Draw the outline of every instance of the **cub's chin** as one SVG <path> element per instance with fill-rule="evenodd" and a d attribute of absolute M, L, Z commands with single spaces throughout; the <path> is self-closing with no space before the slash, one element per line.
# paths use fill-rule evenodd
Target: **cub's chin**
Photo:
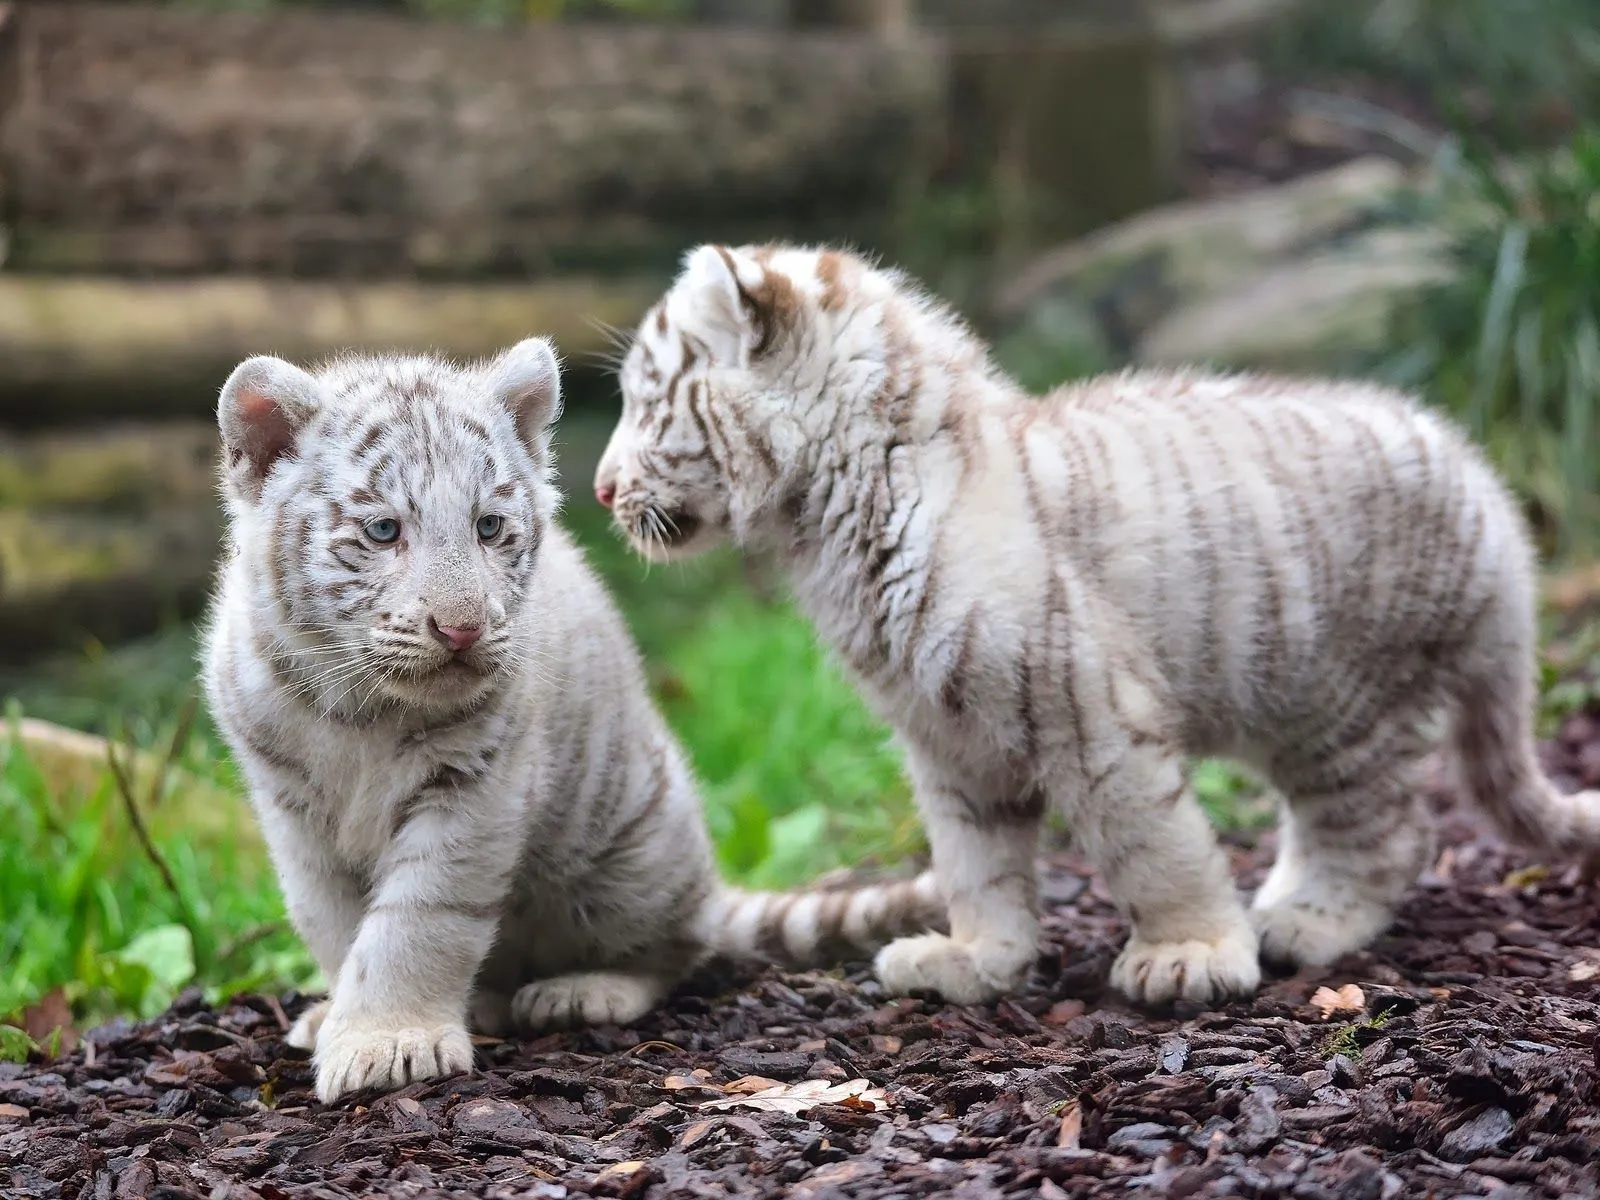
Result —
<path fill-rule="evenodd" d="M 471 704 L 489 689 L 502 672 L 500 665 L 476 655 L 446 658 L 424 669 L 389 677 L 384 684 L 384 689 L 394 701 L 408 707 L 429 709 L 456 708 Z"/>
<path fill-rule="evenodd" d="M 694 557 L 713 549 L 724 540 L 720 531 L 697 515 L 685 509 L 670 510 L 648 505 L 630 520 L 617 514 L 614 521 L 634 551 L 651 563 L 666 563 Z"/>

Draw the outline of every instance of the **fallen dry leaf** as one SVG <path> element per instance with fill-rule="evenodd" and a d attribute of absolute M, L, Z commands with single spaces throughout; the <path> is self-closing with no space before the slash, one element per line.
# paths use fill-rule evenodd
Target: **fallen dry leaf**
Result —
<path fill-rule="evenodd" d="M 1079 1149 L 1083 1118 L 1081 1105 L 1076 1102 L 1070 1102 L 1061 1109 L 1059 1129 L 1057 1139 L 1058 1148 Z"/>
<path fill-rule="evenodd" d="M 1449 881 L 1453 879 L 1457 860 L 1457 856 L 1454 847 L 1446 847 L 1440 853 L 1432 869 L 1432 873 L 1439 879 L 1443 881 Z"/>
<path fill-rule="evenodd" d="M 721 1090 L 732 1095 L 751 1095 L 783 1086 L 779 1081 L 765 1077 L 754 1075 L 748 1075 L 739 1078 L 725 1085 L 721 1085 Z"/>
<path fill-rule="evenodd" d="M 1568 977 L 1570 981 L 1579 982 L 1585 982 L 1600 977 L 1600 963 L 1584 961 L 1574 964 L 1568 971 Z"/>
<path fill-rule="evenodd" d="M 683 1049 L 675 1044 L 657 1039 L 642 1042 L 630 1048 L 626 1053 L 637 1054 L 650 1050 L 663 1050 L 679 1054 L 684 1053 Z M 560 1034 L 548 1035 L 559 1042 Z"/>
<path fill-rule="evenodd" d="M 863 1078 L 830 1085 L 826 1080 L 808 1079 L 794 1084 L 776 1084 L 750 1094 L 708 1101 L 698 1106 L 703 1110 L 722 1110 L 741 1107 L 765 1111 L 783 1112 L 794 1115 L 822 1104 L 846 1104 L 861 1111 L 875 1111 L 889 1106 L 887 1094 Z"/>
<path fill-rule="evenodd" d="M 1365 994 L 1359 986 L 1352 983 L 1343 986 L 1336 991 L 1326 987 L 1319 987 L 1311 997 L 1309 1003 L 1319 1011 L 1323 1020 L 1327 1020 L 1337 1013 L 1358 1013 L 1364 1011 L 1366 1006 Z"/>
<path fill-rule="evenodd" d="M 39 1045 L 50 1049 L 52 1037 L 58 1030 L 60 1038 L 59 1049 L 60 1054 L 70 1053 L 77 1045 L 78 1035 L 72 1024 L 74 1018 L 63 988 L 57 987 L 48 992 L 36 1002 L 23 1010 L 21 1020 L 24 1031 Z"/>
<path fill-rule="evenodd" d="M 822 1165 L 810 1173 L 805 1182 L 808 1188 L 827 1188 L 831 1189 L 862 1178 L 869 1174 L 875 1168 L 859 1160 L 846 1160 Z"/>

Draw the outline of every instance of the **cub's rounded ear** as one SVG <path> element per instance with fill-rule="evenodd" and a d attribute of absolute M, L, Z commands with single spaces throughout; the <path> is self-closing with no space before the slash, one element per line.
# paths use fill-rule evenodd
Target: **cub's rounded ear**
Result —
<path fill-rule="evenodd" d="M 559 416 L 561 408 L 560 364 L 554 347 L 548 339 L 535 337 L 523 340 L 500 355 L 491 366 L 493 396 L 512 416 L 521 439 L 531 448 L 539 442 L 547 429 Z"/>
<path fill-rule="evenodd" d="M 759 263 L 741 250 L 707 243 L 686 254 L 680 277 L 669 298 L 669 312 L 679 326 L 703 340 L 718 359 L 739 363 L 770 348 L 786 323 L 792 323 L 798 313 L 796 291 L 786 276 Z"/>
<path fill-rule="evenodd" d="M 220 390 L 218 420 L 230 475 L 247 499 L 255 499 L 275 462 L 292 450 L 299 434 L 320 406 L 319 386 L 310 374 L 288 362 L 272 356 L 254 356 L 236 367 Z"/>

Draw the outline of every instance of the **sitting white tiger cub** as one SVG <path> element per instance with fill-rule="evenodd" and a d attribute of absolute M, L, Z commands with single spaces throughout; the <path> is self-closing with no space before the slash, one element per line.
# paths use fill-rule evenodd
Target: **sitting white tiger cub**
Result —
<path fill-rule="evenodd" d="M 958 319 L 900 275 L 843 253 L 800 248 L 703 246 L 644 320 L 620 370 L 625 409 L 598 470 L 595 490 L 642 553 L 664 559 L 696 552 L 724 537 L 783 557 L 800 603 L 901 737 L 951 918 L 951 934 L 902 938 L 879 952 L 876 969 L 891 990 L 930 988 L 957 1002 L 992 998 L 1018 985 L 1036 956 L 1035 846 L 1042 814 L 1056 808 L 1131 919 L 1133 934 L 1113 967 L 1112 984 L 1143 1003 L 1245 994 L 1259 984 L 1258 949 L 1274 959 L 1324 964 L 1378 935 L 1430 855 L 1433 835 L 1416 780 L 1438 716 L 1448 717 L 1468 791 L 1508 834 L 1543 848 L 1576 853 L 1600 848 L 1600 794 L 1559 795 L 1534 757 L 1535 564 L 1518 510 L 1481 456 L 1447 423 L 1377 386 L 1171 372 L 1128 373 L 1027 396 Z M 1247 915 L 1184 769 L 1192 754 L 1231 755 L 1261 769 L 1286 795 L 1278 860 Z"/>
<path fill-rule="evenodd" d="M 473 1062 L 467 1024 L 485 1032 L 637 1020 L 708 955 L 823 963 L 944 922 L 932 880 L 796 894 L 740 893 L 717 879 L 691 770 L 653 703 L 623 619 L 555 517 L 549 428 L 559 408 L 558 363 L 548 342 L 530 338 L 491 362 L 462 366 L 427 357 L 345 357 L 310 373 L 277 358 L 249 358 L 228 378 L 219 405 L 232 548 L 222 569 L 205 656 L 206 696 L 247 782 L 293 922 L 330 982 L 331 997 L 299 1020 L 289 1040 L 314 1052 L 321 1099 L 465 1070 Z"/>

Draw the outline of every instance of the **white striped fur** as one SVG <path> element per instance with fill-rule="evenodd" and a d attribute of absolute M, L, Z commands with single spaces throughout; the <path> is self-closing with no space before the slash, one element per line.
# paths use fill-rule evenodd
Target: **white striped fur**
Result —
<path fill-rule="evenodd" d="M 469 1067 L 468 1023 L 485 1032 L 636 1020 L 711 953 L 805 964 L 878 947 L 896 935 L 943 921 L 930 879 L 808 896 L 740 893 L 717 882 L 692 772 L 653 704 L 625 623 L 554 517 L 548 432 L 560 398 L 556 359 L 547 342 L 528 340 L 491 362 L 462 367 L 425 357 L 349 357 L 309 373 L 275 358 L 250 358 L 231 375 L 220 400 L 231 544 L 212 611 L 203 675 L 210 704 L 245 776 L 294 923 L 331 983 L 331 998 L 300 1021 L 291 1040 L 315 1051 L 318 1094 L 325 1100 Z M 456 652 L 442 630 L 481 629 L 477 644 Z"/>
<path fill-rule="evenodd" d="M 1017 986 L 1036 956 L 1034 845 L 1043 812 L 1059 810 L 1131 919 L 1134 932 L 1111 972 L 1117 988 L 1147 1003 L 1246 994 L 1259 984 L 1258 951 L 1291 962 L 1324 964 L 1376 937 L 1431 853 L 1432 834 L 1415 779 L 1446 717 L 1470 794 L 1516 838 L 1568 854 L 1600 848 L 1600 794 L 1557 795 L 1534 759 L 1535 563 L 1519 512 L 1485 461 L 1451 425 L 1406 398 L 1367 384 L 1138 371 L 1026 396 L 959 320 L 902 276 L 841 252 L 780 246 L 696 249 L 668 294 L 646 316 L 620 370 L 625 410 L 597 472 L 596 488 L 641 552 L 660 559 L 693 553 L 724 538 L 781 555 L 801 604 L 902 740 L 953 931 L 896 941 L 876 961 L 890 989 L 934 988 L 957 1002 L 992 998 Z M 1184 772 L 1188 757 L 1231 755 L 1263 771 L 1286 795 L 1279 860 L 1247 915 Z"/>

